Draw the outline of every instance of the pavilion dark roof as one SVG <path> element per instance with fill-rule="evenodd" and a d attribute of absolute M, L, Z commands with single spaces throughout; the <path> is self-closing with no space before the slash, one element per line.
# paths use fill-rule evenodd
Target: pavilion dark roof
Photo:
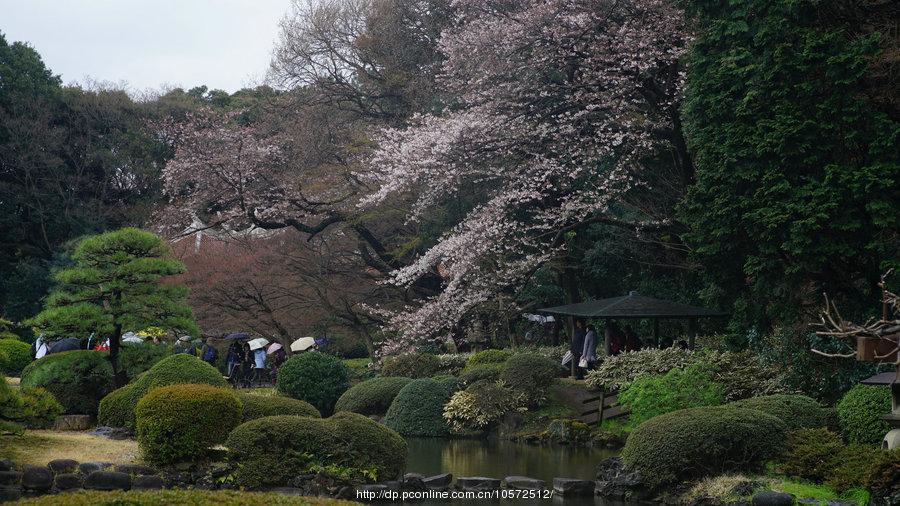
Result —
<path fill-rule="evenodd" d="M 577 316 L 589 318 L 693 318 L 723 316 L 727 314 L 716 310 L 669 301 L 640 295 L 633 291 L 629 295 L 547 308 L 537 310 L 542 313 Z"/>

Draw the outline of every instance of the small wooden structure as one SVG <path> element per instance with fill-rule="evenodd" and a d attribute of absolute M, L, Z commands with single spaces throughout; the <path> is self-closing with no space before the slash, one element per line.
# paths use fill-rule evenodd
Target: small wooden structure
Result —
<path fill-rule="evenodd" d="M 693 349 L 696 334 L 697 320 L 701 318 L 727 316 L 725 312 L 644 296 L 632 291 L 629 295 L 586 302 L 539 309 L 539 313 L 587 318 L 618 319 L 650 319 L 653 323 L 654 344 L 658 347 L 660 342 L 659 329 L 659 319 L 687 319 L 688 346 Z"/>
<path fill-rule="evenodd" d="M 586 408 L 590 408 L 580 413 L 580 421 L 590 424 L 596 424 L 601 423 L 605 420 L 609 420 L 626 416 L 629 412 L 627 408 L 618 402 L 618 390 L 607 391 L 606 389 L 601 388 L 598 395 L 587 398 L 582 401 Z M 591 404 L 597 407 L 591 408 Z"/>

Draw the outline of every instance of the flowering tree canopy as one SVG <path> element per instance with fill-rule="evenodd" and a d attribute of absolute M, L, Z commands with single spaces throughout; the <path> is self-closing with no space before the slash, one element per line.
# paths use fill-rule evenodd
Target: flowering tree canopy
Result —
<path fill-rule="evenodd" d="M 684 76 L 677 66 L 688 41 L 682 13 L 668 0 L 589 1 L 579 0 L 458 0 L 452 4 L 457 23 L 442 33 L 440 45 L 445 59 L 440 83 L 454 100 L 442 113 L 414 116 L 407 128 L 382 129 L 369 171 L 362 175 L 379 188 L 362 203 L 371 206 L 393 195 L 409 195 L 415 200 L 407 219 L 417 221 L 442 204 L 474 191 L 479 194 L 463 219 L 412 264 L 392 272 L 392 282 L 406 288 L 425 275 L 440 274 L 445 283 L 438 294 L 393 315 L 392 326 L 406 337 L 437 336 L 454 328 L 467 313 L 504 292 L 515 292 L 538 267 L 558 253 L 566 233 L 603 214 L 611 204 L 643 180 L 644 162 L 666 148 L 666 133 L 671 132 Z"/>

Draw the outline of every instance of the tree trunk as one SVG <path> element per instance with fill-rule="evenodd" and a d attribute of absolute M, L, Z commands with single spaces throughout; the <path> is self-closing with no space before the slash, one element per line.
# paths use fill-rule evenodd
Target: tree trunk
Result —
<path fill-rule="evenodd" d="M 114 333 L 109 339 L 109 358 L 113 371 L 116 388 L 124 386 L 127 382 L 127 378 L 124 373 L 124 371 L 119 371 L 118 359 L 120 347 L 120 342 L 122 334 L 122 324 L 117 322 L 114 326 Z"/>

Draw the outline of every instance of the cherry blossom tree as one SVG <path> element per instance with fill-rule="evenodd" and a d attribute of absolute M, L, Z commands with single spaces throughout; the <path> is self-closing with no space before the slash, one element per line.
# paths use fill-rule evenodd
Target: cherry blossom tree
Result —
<path fill-rule="evenodd" d="M 480 196 L 464 218 L 414 262 L 391 273 L 392 283 L 407 288 L 424 276 L 438 274 L 444 280 L 439 294 L 396 311 L 380 308 L 391 315 L 391 326 L 406 338 L 433 336 L 452 331 L 466 315 L 505 292 L 515 294 L 537 268 L 560 253 L 566 234 L 593 220 L 614 220 L 605 212 L 632 189 L 646 183 L 646 160 L 683 148 L 672 141 L 683 78 L 678 63 L 689 40 L 682 14 L 670 0 L 586 0 L 457 0 L 451 4 L 456 16 L 453 27 L 444 31 L 439 44 L 445 59 L 439 83 L 453 100 L 442 113 L 413 116 L 408 127 L 383 129 L 377 137 L 378 147 L 363 178 L 379 188 L 361 203 L 372 206 L 397 195 L 408 195 L 414 202 L 407 219 L 415 223 L 444 204 L 477 187 Z M 641 223 L 624 223 L 626 227 L 639 227 Z"/>

